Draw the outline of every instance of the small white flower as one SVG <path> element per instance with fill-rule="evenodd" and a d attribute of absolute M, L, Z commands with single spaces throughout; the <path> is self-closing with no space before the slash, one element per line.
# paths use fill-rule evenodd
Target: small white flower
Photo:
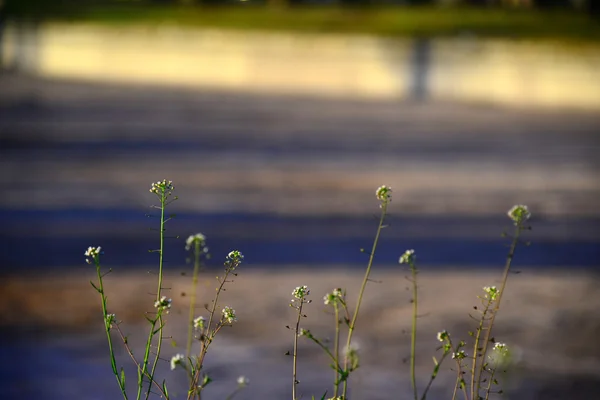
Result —
<path fill-rule="evenodd" d="M 341 288 L 335 288 L 331 293 L 327 293 L 324 297 L 324 304 L 326 305 L 333 304 L 337 302 L 342 299 L 343 299 L 343 293 Z"/>
<path fill-rule="evenodd" d="M 90 245 L 84 254 L 87 257 L 89 257 L 95 260 L 100 256 L 101 252 L 101 248 L 100 246 L 96 247 L 91 247 Z M 91 264 L 90 258 L 86 258 L 86 263 Z"/>
<path fill-rule="evenodd" d="M 497 286 L 486 286 L 482 288 L 484 289 L 482 290 L 486 293 L 484 296 L 485 299 L 489 299 L 492 301 L 496 300 L 500 292 L 496 287 Z"/>
<path fill-rule="evenodd" d="M 310 331 L 303 328 L 301 328 L 299 333 L 298 334 L 299 337 L 304 336 L 308 336 L 310 335 Z"/>
<path fill-rule="evenodd" d="M 467 355 L 464 350 L 460 350 L 459 352 L 453 352 L 452 357 L 454 359 L 462 360 L 462 359 L 466 358 Z"/>
<path fill-rule="evenodd" d="M 239 387 L 244 387 L 248 385 L 249 383 L 249 379 L 242 375 L 238 377 L 237 382 Z"/>
<path fill-rule="evenodd" d="M 244 258 L 243 254 L 238 250 L 233 250 L 235 251 L 231 251 L 227 256 L 227 260 L 229 261 L 236 262 L 241 262 Z"/>
<path fill-rule="evenodd" d="M 159 196 L 163 194 L 167 196 L 171 196 L 173 189 L 174 191 L 174 186 L 172 185 L 172 181 L 168 181 L 164 178 L 163 181 L 157 181 L 156 183 L 152 183 L 151 187 L 149 191 L 152 193 L 159 195 Z"/>
<path fill-rule="evenodd" d="M 438 332 L 437 337 L 438 341 L 442 342 L 448 338 L 448 332 L 446 330 L 442 330 L 444 331 Z"/>
<path fill-rule="evenodd" d="M 195 329 L 204 330 L 205 322 L 206 321 L 204 317 L 203 316 L 199 316 L 193 320 L 193 326 Z"/>
<path fill-rule="evenodd" d="M 171 308 L 172 299 L 168 298 L 165 297 L 167 296 L 162 296 L 159 300 L 155 301 L 154 306 L 160 311 L 166 311 L 166 313 L 169 313 L 169 309 Z"/>
<path fill-rule="evenodd" d="M 196 233 L 198 234 L 190 235 L 186 240 L 186 244 L 185 248 L 186 250 L 190 250 L 191 249 L 193 244 L 197 242 L 199 246 L 205 253 L 208 252 L 208 248 L 205 246 L 206 238 L 202 233 Z"/>
<path fill-rule="evenodd" d="M 223 319 L 225 320 L 230 324 L 238 320 L 235 312 L 235 310 L 228 306 L 227 306 L 222 309 Z"/>
<path fill-rule="evenodd" d="M 346 358 L 349 362 L 351 366 L 351 369 L 355 369 L 358 368 L 359 360 L 359 351 L 360 347 L 359 345 L 355 343 L 351 343 L 350 345 L 345 347 L 343 351 L 343 353 Z"/>
<path fill-rule="evenodd" d="M 385 185 L 381 185 L 376 191 L 376 196 L 379 201 L 383 204 L 386 204 L 390 202 L 392 197 L 391 192 L 392 194 L 392 188 Z"/>
<path fill-rule="evenodd" d="M 402 264 L 413 264 L 416 258 L 415 252 L 411 249 L 412 250 L 406 250 L 404 254 L 399 258 L 399 263 Z"/>
<path fill-rule="evenodd" d="M 113 326 L 112 325 L 116 320 L 116 315 L 114 314 L 107 314 L 105 320 L 107 328 L 109 329 Z"/>
<path fill-rule="evenodd" d="M 511 362 L 511 353 L 507 345 L 503 343 L 496 342 L 493 348 L 491 353 L 488 357 L 491 364 L 495 367 L 505 366 Z"/>
<path fill-rule="evenodd" d="M 530 218 L 531 214 L 528 209 L 527 205 L 515 205 L 506 213 L 514 222 L 516 226 L 524 222 Z"/>
<path fill-rule="evenodd" d="M 175 370 L 178 365 L 180 365 L 184 367 L 185 369 L 185 365 L 183 363 L 185 356 L 182 354 L 175 354 L 171 359 L 170 364 L 171 370 Z"/>
<path fill-rule="evenodd" d="M 297 299 L 303 299 L 310 294 L 310 291 L 306 285 L 302 286 L 299 286 L 294 289 L 292 293 L 293 296 Z"/>

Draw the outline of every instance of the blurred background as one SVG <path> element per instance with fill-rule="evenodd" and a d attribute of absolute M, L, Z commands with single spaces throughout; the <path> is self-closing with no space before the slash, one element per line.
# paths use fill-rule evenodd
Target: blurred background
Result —
<path fill-rule="evenodd" d="M 482 286 L 499 283 L 511 226 L 505 212 L 514 204 L 527 204 L 532 212 L 531 247 L 520 247 L 496 334 L 516 349 L 515 363 L 503 381 L 506 399 L 588 399 L 600 390 L 599 281 L 600 223 L 600 27 L 599 2 L 588 0 L 331 0 L 179 0 L 80 1 L 0 0 L 0 179 L 4 188 L 0 201 L 0 304 L 2 333 L 0 379 L 7 399 L 114 399 L 120 395 L 111 375 L 98 300 L 88 282 L 95 272 L 83 261 L 86 247 L 101 245 L 105 253 L 109 302 L 142 352 L 144 330 L 143 313 L 151 307 L 155 273 L 158 222 L 149 188 L 155 180 L 172 179 L 179 199 L 168 208 L 176 217 L 169 222 L 166 249 L 167 277 L 174 302 L 171 333 L 176 340 L 185 333 L 186 297 L 191 269 L 183 246 L 188 235 L 203 232 L 212 253 L 199 296 L 209 302 L 216 273 L 229 250 L 240 249 L 247 261 L 228 294 L 242 325 L 223 333 L 206 365 L 213 379 L 208 398 L 226 398 L 242 373 L 252 382 L 236 399 L 288 398 L 291 360 L 283 355 L 291 344 L 289 297 L 294 286 L 309 284 L 317 301 L 306 325 L 326 336 L 331 334 L 331 316 L 323 313 L 319 298 L 334 287 L 345 285 L 355 297 L 367 259 L 360 249 L 371 247 L 379 216 L 375 190 L 384 183 L 394 189 L 389 219 L 377 252 L 376 267 L 359 339 L 364 358 L 351 399 L 388 399 L 411 395 L 407 367 L 410 297 L 398 258 L 408 247 L 416 250 L 422 274 L 422 349 L 419 369 L 425 387 L 436 345 L 435 332 L 451 328 L 463 335 L 473 327 L 467 313 Z M 307 342 L 300 358 L 304 396 L 321 395 L 329 385 L 327 361 Z M 455 374 L 450 370 L 432 393 L 432 399 L 447 398 Z M 164 363 L 164 374 L 181 390 L 185 382 Z M 119 363 L 126 366 L 131 360 L 119 349 Z M 163 355 L 168 360 L 178 349 L 168 348 Z"/>

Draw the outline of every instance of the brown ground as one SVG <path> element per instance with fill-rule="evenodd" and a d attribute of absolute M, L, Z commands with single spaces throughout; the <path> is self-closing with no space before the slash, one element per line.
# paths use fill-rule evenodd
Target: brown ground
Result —
<path fill-rule="evenodd" d="M 600 331 L 598 277 L 576 271 L 557 273 L 527 271 L 511 276 L 494 336 L 514 349 L 515 363 L 502 381 L 511 399 L 583 399 L 600 388 L 600 348 L 597 338 Z M 220 305 L 231 305 L 237 312 L 239 320 L 233 328 L 223 330 L 216 340 L 205 366 L 215 379 L 209 398 L 225 398 L 237 376 L 243 374 L 251 378 L 251 386 L 239 395 L 239 399 L 285 398 L 289 396 L 292 359 L 283 355 L 291 349 L 292 335 L 284 326 L 294 322 L 294 311 L 288 305 L 293 287 L 304 284 L 309 286 L 314 302 L 306 308 L 307 319 L 302 324 L 320 338 L 332 335 L 332 316 L 325 312 L 321 297 L 335 286 L 346 287 L 353 304 L 363 272 L 340 269 L 312 270 L 287 268 L 279 273 L 276 268 L 246 271 L 242 266 L 239 275 L 220 299 Z M 92 357 L 104 372 L 110 372 L 101 324 L 98 319 L 99 298 L 87 281 L 94 277 L 92 268 L 81 275 L 7 278 L 0 285 L 0 311 L 5 324 L 18 332 L 40 328 L 48 338 L 74 334 L 66 347 L 90 349 L 61 363 L 73 362 L 74 373 L 66 381 L 71 389 L 86 382 L 85 371 L 74 366 Z M 368 286 L 355 337 L 360 347 L 361 365 L 352 382 L 353 399 L 385 399 L 398 398 L 397 394 L 409 396 L 408 365 L 405 361 L 409 354 L 411 303 L 404 272 L 398 267 L 373 272 L 372 278 L 377 281 Z M 457 338 L 468 338 L 466 331 L 474 327 L 467 314 L 479 302 L 476 298 L 482 286 L 498 284 L 499 272 L 435 272 L 423 272 L 420 276 L 418 363 L 421 387 L 426 383 L 438 342 L 434 339 L 437 331 L 446 329 Z M 127 274 L 116 272 L 105 277 L 110 311 L 116 313 L 139 355 L 145 327 L 142 323 L 143 311 L 151 309 L 155 283 L 151 276 L 140 271 Z M 300 388 L 307 394 L 319 395 L 328 388 L 331 372 L 316 345 L 303 341 L 300 350 Z M 167 332 L 180 343 L 185 343 L 185 322 L 189 297 L 179 295 L 189 289 L 189 278 L 169 275 L 166 282 L 173 300 L 173 310 L 169 317 Z M 448 398 L 454 372 L 442 373 L 432 392 L 432 398 Z M 208 302 L 213 294 L 213 282 L 206 274 L 200 286 L 200 303 Z M 107 393 L 118 394 L 109 373 L 101 387 Z M 167 346 L 163 354 L 167 358 L 180 350 Z M 120 363 L 127 365 L 131 360 L 121 354 Z M 56 304 L 62 304 L 63 312 L 56 312 Z"/>

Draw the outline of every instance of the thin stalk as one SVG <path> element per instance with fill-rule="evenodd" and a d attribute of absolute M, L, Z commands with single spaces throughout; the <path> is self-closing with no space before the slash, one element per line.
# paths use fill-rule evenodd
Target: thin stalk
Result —
<path fill-rule="evenodd" d="M 335 369 L 334 392 L 333 396 L 334 398 L 338 397 L 339 385 L 339 341 L 340 331 L 339 308 L 338 301 L 334 302 L 335 316 L 335 326 L 334 349 L 334 360 L 336 368 Z"/>
<path fill-rule="evenodd" d="M 162 292 L 163 270 L 164 242 L 165 224 L 166 192 L 165 194 L 166 189 L 163 187 L 161 195 L 161 206 L 160 229 L 159 269 L 157 293 L 156 301 L 160 301 Z M 164 326 L 162 314 L 162 310 L 159 310 L 157 318 L 152 326 L 149 337 L 148 348 L 151 346 L 152 338 L 155 334 L 154 333 L 157 320 L 159 325 L 158 332 L 157 351 L 150 372 L 150 380 L 153 381 L 161 350 L 163 338 L 163 326 Z M 148 387 L 145 398 L 148 399 L 150 395 L 152 386 L 151 383 Z"/>
<path fill-rule="evenodd" d="M 489 400 L 490 390 L 491 392 L 491 386 L 493 382 L 495 373 L 496 372 L 495 368 L 493 369 L 492 369 L 488 383 L 486 390 L 486 393 L 485 400 Z"/>
<path fill-rule="evenodd" d="M 201 348 L 201 352 L 198 358 L 197 369 L 195 373 L 190 386 L 190 390 L 188 394 L 188 400 L 192 399 L 194 397 L 200 398 L 201 396 L 199 392 L 196 393 L 195 389 L 199 381 L 203 360 L 210 343 L 220 328 L 220 326 L 216 328 L 214 332 L 210 334 L 210 329 L 215 314 L 219 296 L 227 280 L 229 274 L 231 271 L 229 268 L 225 270 L 224 278 L 220 281 L 220 285 L 217 289 L 214 301 L 213 300 L 212 308 L 209 313 L 209 318 L 207 326 L 207 335 Z"/>
<path fill-rule="evenodd" d="M 200 242 L 196 240 L 194 244 L 194 268 L 192 282 L 192 288 L 188 321 L 188 336 L 186 350 L 186 358 L 190 358 L 192 344 L 193 334 L 193 322 L 196 303 L 197 288 L 199 271 L 200 269 Z"/>
<path fill-rule="evenodd" d="M 492 312 L 486 333 L 482 351 L 482 357 L 485 357 L 489 342 L 495 318 L 500 306 L 502 296 L 503 296 L 515 251 L 518 241 L 520 233 L 522 228 L 521 224 L 517 224 L 514 237 L 508 254 L 502 279 L 501 287 L 496 300 L 495 306 Z M 483 366 L 477 371 L 476 394 L 479 397 L 481 382 L 480 382 Z M 477 400 L 473 397 L 472 395 L 472 400 Z"/>
<path fill-rule="evenodd" d="M 138 369 L 138 373 L 142 372 L 141 366 L 135 357 L 127 341 L 127 340 L 122 331 L 116 323 L 115 328 L 119 334 L 123 342 L 125 348 L 127 352 Z M 156 387 L 160 392 L 164 398 L 168 400 L 169 396 L 165 392 L 158 382 L 154 379 L 151 383 L 156 386 Z M 145 374 L 149 378 L 149 374 Z"/>
<path fill-rule="evenodd" d="M 489 300 L 482 313 L 482 316 L 476 331 L 475 340 L 473 348 L 473 360 L 471 368 L 471 399 L 475 399 L 475 383 L 477 371 L 479 347 L 482 333 L 487 314 L 489 310 Z"/>
<path fill-rule="evenodd" d="M 350 347 L 351 341 L 355 327 L 365 289 L 367 284 L 374 259 L 374 257 L 386 214 L 387 206 L 387 202 L 383 202 L 381 206 L 382 210 L 380 219 L 373 244 L 364 278 L 360 289 L 356 308 L 349 326 L 346 347 L 347 351 Z M 342 397 L 346 400 L 347 386 L 347 379 L 344 380 Z M 348 365 L 348 357 L 345 357 L 344 364 L 344 370 L 346 370 Z"/>
<path fill-rule="evenodd" d="M 415 361 L 416 363 L 416 346 L 417 324 L 418 291 L 417 284 L 417 270 L 413 262 L 410 262 L 410 268 L 412 273 L 413 293 L 413 312 L 412 319 L 411 342 L 411 358 L 410 362 L 411 378 L 411 382 L 413 390 L 414 399 L 418 400 L 418 392 L 416 384 Z"/>
<path fill-rule="evenodd" d="M 297 384 L 297 364 L 298 342 L 299 326 L 302 313 L 302 308 L 304 303 L 304 299 L 300 299 L 300 304 L 298 310 L 298 316 L 295 329 L 294 341 L 293 360 L 293 375 L 292 396 L 292 400 L 297 400 L 296 388 Z"/>
<path fill-rule="evenodd" d="M 109 347 L 111 366 L 112 370 L 122 394 L 125 400 L 128 398 L 126 393 L 125 386 L 121 381 L 116 364 L 112 340 L 110 333 L 110 324 L 107 323 L 107 312 L 106 297 L 104 291 L 102 276 L 100 268 L 100 264 L 97 258 L 95 260 L 96 268 L 99 284 L 99 288 L 97 289 L 101 295 L 102 310 L 103 314 L 103 319 Z"/>

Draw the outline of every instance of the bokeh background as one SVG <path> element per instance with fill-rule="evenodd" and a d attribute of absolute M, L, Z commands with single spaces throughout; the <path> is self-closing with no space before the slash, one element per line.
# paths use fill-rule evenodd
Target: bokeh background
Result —
<path fill-rule="evenodd" d="M 495 335 L 515 349 L 514 363 L 501 381 L 507 399 L 591 399 L 600 389 L 599 317 L 600 215 L 600 59 L 598 2 L 590 0 L 458 1 L 225 1 L 88 1 L 0 0 L 0 179 L 4 189 L 0 201 L 0 308 L 1 312 L 0 379 L 5 399 L 115 399 L 120 393 L 112 378 L 96 293 L 87 283 L 95 275 L 82 254 L 89 245 L 103 247 L 110 307 L 122 321 L 137 354 L 143 350 L 144 312 L 151 308 L 156 269 L 157 223 L 150 183 L 166 178 L 173 181 L 179 199 L 168 208 L 176 216 L 168 224 L 165 278 L 175 305 L 167 328 L 177 343 L 184 343 L 191 266 L 186 262 L 185 237 L 200 231 L 207 236 L 212 256 L 201 279 L 199 297 L 207 303 L 213 292 L 214 277 L 230 249 L 240 249 L 246 263 L 222 300 L 238 310 L 239 324 L 218 337 L 205 367 L 215 381 L 207 388 L 209 398 L 227 398 L 240 374 L 250 378 L 250 385 L 236 399 L 289 398 L 291 332 L 284 328 L 295 318 L 288 304 L 293 287 L 308 284 L 315 299 L 305 325 L 322 337 L 331 337 L 333 324 L 319 299 L 334 287 L 346 287 L 354 300 L 368 259 L 359 249 L 371 247 L 379 211 L 374 189 L 385 183 L 394 189 L 388 227 L 383 232 L 356 337 L 363 362 L 352 384 L 351 399 L 410 398 L 407 363 L 411 304 L 404 269 L 396 260 L 408 247 L 416 250 L 421 271 L 419 358 L 420 386 L 426 386 L 437 344 L 434 333 L 443 329 L 465 339 L 473 324 L 468 315 L 482 286 L 499 283 L 511 228 L 506 212 L 513 204 L 527 204 L 532 212 L 531 246 L 519 248 Z M 328 362 L 311 343 L 302 343 L 299 363 L 302 394 L 320 396 L 329 386 Z M 432 399 L 449 399 L 455 374 L 447 368 L 430 393 Z M 185 378 L 163 363 L 161 374 L 173 382 L 171 392 L 184 393 Z M 135 370 L 120 347 L 117 356 L 134 383 Z M 165 360 L 182 349 L 166 346 Z"/>

